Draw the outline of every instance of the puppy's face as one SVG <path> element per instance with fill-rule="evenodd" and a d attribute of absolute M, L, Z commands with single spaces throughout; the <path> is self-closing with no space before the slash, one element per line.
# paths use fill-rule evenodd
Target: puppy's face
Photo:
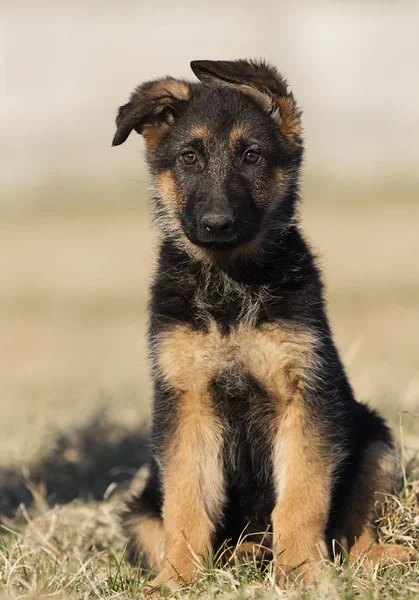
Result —
<path fill-rule="evenodd" d="M 286 200 L 295 185 L 302 153 L 299 113 L 284 81 L 273 68 L 245 61 L 227 62 L 198 61 L 191 64 L 194 71 L 203 84 L 192 84 L 172 79 L 161 80 L 143 85 L 134 92 L 130 102 L 119 110 L 114 146 L 122 143 L 133 129 L 143 134 L 147 144 L 147 156 L 154 182 L 157 220 L 165 235 L 179 242 L 188 249 L 201 248 L 214 253 L 249 247 L 260 241 L 274 219 L 279 228 L 288 223 L 292 216 L 293 203 Z"/>

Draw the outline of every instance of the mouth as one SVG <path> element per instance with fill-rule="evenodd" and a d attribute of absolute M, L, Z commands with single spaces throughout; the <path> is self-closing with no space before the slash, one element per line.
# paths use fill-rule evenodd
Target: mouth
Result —
<path fill-rule="evenodd" d="M 201 234 L 190 240 L 196 245 L 209 251 L 214 252 L 229 252 L 246 245 L 257 237 L 257 232 L 253 231 L 241 232 L 241 236 L 237 230 L 224 237 L 205 235 Z"/>
<path fill-rule="evenodd" d="M 216 242 L 201 242 L 198 244 L 202 248 L 215 252 L 220 252 L 232 250 L 238 247 L 240 244 L 233 242 L 222 242 L 218 241 Z"/>
<path fill-rule="evenodd" d="M 195 242 L 197 245 L 203 248 L 214 251 L 223 251 L 236 248 L 241 244 L 235 234 L 231 234 L 227 236 L 217 236 L 217 237 L 209 235 L 200 235 Z"/>

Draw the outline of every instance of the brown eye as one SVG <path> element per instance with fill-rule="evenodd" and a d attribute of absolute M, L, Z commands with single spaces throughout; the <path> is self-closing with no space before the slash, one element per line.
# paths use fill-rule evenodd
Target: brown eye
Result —
<path fill-rule="evenodd" d="M 252 150 L 247 150 L 244 154 L 243 161 L 249 164 L 256 164 L 260 158 L 260 154 L 256 151 Z"/>
<path fill-rule="evenodd" d="M 190 165 L 195 164 L 197 161 L 197 156 L 194 151 L 189 151 L 182 154 L 182 158 L 185 164 Z"/>

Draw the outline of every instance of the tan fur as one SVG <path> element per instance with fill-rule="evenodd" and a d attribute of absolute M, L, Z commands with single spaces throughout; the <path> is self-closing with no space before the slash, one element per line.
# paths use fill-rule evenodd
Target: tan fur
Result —
<path fill-rule="evenodd" d="M 239 142 L 246 136 L 247 132 L 247 128 L 244 123 L 240 123 L 233 126 L 230 131 L 228 145 L 230 150 L 234 150 Z"/>
<path fill-rule="evenodd" d="M 165 576 L 173 576 L 175 571 L 185 579 L 190 579 L 198 567 L 201 560 L 211 555 L 211 535 L 214 530 L 216 516 L 219 515 L 224 498 L 222 475 L 222 426 L 211 410 L 211 402 L 206 387 L 205 371 L 196 370 L 196 365 L 205 366 L 200 362 L 199 351 L 192 336 L 185 335 L 184 331 L 176 327 L 176 331 L 166 335 L 159 345 L 158 362 L 162 375 L 180 394 L 178 401 L 178 427 L 175 435 L 167 450 L 163 462 L 163 476 L 164 494 L 163 519 L 166 538 Z M 195 359 L 194 367 L 189 361 Z"/>
<path fill-rule="evenodd" d="M 178 215 L 186 200 L 182 192 L 176 184 L 170 169 L 167 169 L 156 176 L 154 180 L 156 191 L 160 198 L 164 202 L 166 210 L 163 215 L 157 215 L 156 222 L 159 229 L 165 238 L 172 239 L 179 246 L 187 252 L 192 259 L 203 261 L 209 263 L 211 259 L 210 253 L 192 243 L 184 233 Z"/>
<path fill-rule="evenodd" d="M 317 340 L 311 331 L 301 328 L 282 328 L 275 324 L 267 324 L 258 330 L 252 327 L 239 326 L 233 337 L 238 337 L 237 345 L 242 345 L 241 354 L 244 365 L 280 403 L 283 407 L 292 400 L 296 391 L 296 385 L 301 383 L 302 378 L 310 378 L 310 373 L 313 366 L 312 361 L 312 352 Z"/>
<path fill-rule="evenodd" d="M 369 537 L 368 547 L 362 550 L 367 550 L 373 540 L 371 528 L 371 523 L 376 515 L 377 503 L 383 502 L 385 495 L 391 492 L 393 487 L 394 459 L 392 452 L 385 443 L 374 443 L 367 449 L 362 467 L 357 477 L 351 496 L 348 500 L 346 511 L 347 516 L 345 520 L 345 534 L 349 549 L 356 545 L 359 551 L 362 547 L 361 538 Z"/>
<path fill-rule="evenodd" d="M 132 536 L 135 540 L 137 545 L 142 551 L 147 564 L 154 568 L 157 573 L 162 569 L 163 565 L 165 549 L 165 541 L 162 520 L 155 517 L 140 515 L 135 515 L 128 520 L 127 524 Z"/>
<path fill-rule="evenodd" d="M 269 185 L 262 185 L 255 189 L 254 196 L 255 204 L 266 211 L 264 220 L 260 233 L 259 231 L 260 238 L 259 243 L 262 240 L 271 221 L 272 215 L 284 197 L 291 181 L 291 174 L 289 169 L 278 167 L 275 171 L 274 175 Z"/>
<path fill-rule="evenodd" d="M 344 531 L 337 535 L 338 541 L 342 546 L 349 550 L 349 559 L 362 558 L 371 563 L 375 564 L 384 562 L 399 561 L 407 558 L 412 551 L 408 548 L 397 545 L 376 543 L 372 524 L 377 515 L 377 511 L 384 500 L 386 495 L 392 492 L 394 487 L 394 474 L 396 469 L 394 452 L 385 444 L 381 442 L 371 443 L 367 449 L 362 467 L 356 478 L 351 495 L 347 501 L 344 517 Z"/>
<path fill-rule="evenodd" d="M 238 90 L 255 99 L 260 104 L 276 123 L 283 134 L 289 138 L 294 143 L 295 137 L 301 135 L 301 124 L 299 114 L 293 98 L 288 96 L 272 96 L 248 85 L 239 85 Z"/>
<path fill-rule="evenodd" d="M 191 139 L 200 139 L 208 151 L 211 143 L 212 133 L 210 128 L 205 125 L 199 124 L 201 125 L 196 125 L 191 129 L 190 136 Z"/>
<path fill-rule="evenodd" d="M 173 99 L 187 101 L 190 99 L 190 90 L 188 86 L 182 82 L 171 78 L 168 78 L 157 81 L 148 89 L 141 93 L 150 104 L 158 106 L 164 106 L 172 103 Z M 146 126 L 141 130 L 148 147 L 149 151 L 153 151 L 161 142 L 170 129 L 170 122 L 157 122 Z M 142 103 L 139 110 L 143 110 Z"/>
<path fill-rule="evenodd" d="M 261 540 L 256 542 L 252 541 L 246 541 L 239 544 L 233 551 L 232 555 L 229 560 L 229 562 L 239 564 L 246 560 L 246 562 L 255 561 L 272 560 L 272 550 L 269 544 L 271 544 L 271 537 L 270 533 L 265 535 L 261 536 Z"/>
<path fill-rule="evenodd" d="M 169 77 L 157 81 L 149 88 L 145 91 L 142 92 L 149 100 L 158 99 L 163 103 L 167 97 L 170 101 L 174 98 L 179 100 L 188 101 L 190 98 L 190 89 L 188 85 L 181 81 Z"/>
<path fill-rule="evenodd" d="M 256 88 L 249 85 L 241 84 L 237 89 L 241 92 L 253 98 L 271 117 L 275 121 L 278 126 L 281 126 L 281 116 L 278 108 L 272 97 L 268 94 L 263 92 Z"/>
<path fill-rule="evenodd" d="M 142 131 L 142 134 L 148 146 L 151 150 L 155 149 L 162 141 L 165 135 L 169 132 L 170 128 L 168 123 L 163 122 L 152 126 L 145 126 Z"/>
<path fill-rule="evenodd" d="M 250 324 L 240 324 L 228 336 L 222 335 L 214 322 L 208 321 L 208 333 L 193 330 L 185 325 L 178 325 L 160 337 L 155 358 L 155 366 L 169 384 L 180 392 L 180 428 L 168 454 L 167 473 L 165 480 L 165 508 L 163 518 L 171 523 L 167 532 L 168 558 L 185 570 L 190 557 L 179 531 L 189 534 L 192 548 L 200 554 L 208 547 L 212 521 L 202 515 L 215 514 L 223 502 L 221 457 L 222 429 L 211 412 L 207 386 L 212 379 L 233 365 L 241 365 L 266 387 L 277 408 L 278 420 L 267 435 L 276 435 L 275 479 L 281 499 L 272 515 L 274 534 L 280 543 L 287 546 L 285 557 L 291 567 L 318 556 L 317 545 L 323 541 L 325 522 L 329 505 L 327 493 L 330 488 L 331 469 L 317 458 L 312 458 L 313 441 L 303 429 L 305 423 L 302 413 L 301 386 L 310 385 L 311 356 L 316 340 L 311 331 L 281 328 L 276 325 L 267 325 L 257 330 Z M 206 507 L 203 514 L 203 489 L 205 489 Z M 301 491 L 308 487 L 310 494 L 301 496 Z M 303 541 L 296 545 L 294 536 Z"/>
<path fill-rule="evenodd" d="M 276 97 L 275 100 L 279 107 L 281 118 L 281 123 L 280 127 L 282 132 L 293 141 L 295 137 L 301 135 L 301 125 L 297 110 L 293 99 L 287 96 L 282 97 Z"/>
<path fill-rule="evenodd" d="M 184 204 L 185 200 L 183 195 L 181 191 L 174 181 L 171 171 L 168 169 L 158 174 L 155 178 L 155 184 L 161 198 L 165 201 L 167 205 L 173 207 L 177 209 Z"/>
<path fill-rule="evenodd" d="M 310 388 L 316 365 L 313 350 L 317 342 L 312 332 L 308 330 L 281 332 L 281 345 L 277 347 L 278 331 L 272 326 L 270 331 L 264 333 L 262 344 L 258 349 L 259 372 L 263 374 L 263 381 L 275 396 L 282 399 L 282 403 L 277 404 L 277 420 L 274 447 L 274 477 L 277 500 L 272 516 L 274 553 L 277 557 L 276 562 L 277 573 L 281 575 L 291 568 L 302 566 L 307 569 L 307 562 L 318 562 L 325 549 L 325 532 L 330 504 L 330 492 L 333 463 L 321 458 L 321 442 L 311 430 L 308 416 L 304 412 L 303 392 Z M 301 492 L 307 489 L 307 495 Z"/>
<path fill-rule="evenodd" d="M 281 197 L 287 189 L 291 181 L 291 175 L 289 170 L 279 167 L 275 168 L 274 182 L 275 190 L 278 194 L 278 189 L 280 192 Z"/>
<path fill-rule="evenodd" d="M 333 466 L 330 460 L 322 459 L 319 451 L 320 441 L 309 429 L 307 417 L 303 412 L 303 404 L 300 391 L 301 381 L 296 376 L 294 383 L 297 389 L 292 399 L 279 416 L 279 424 L 275 443 L 274 458 L 274 473 L 277 498 L 277 503 L 272 514 L 274 553 L 276 557 L 276 570 L 279 580 L 283 579 L 290 570 L 300 573 L 303 577 L 308 578 L 326 552 L 325 534 L 331 499 L 330 495 Z"/>
<path fill-rule="evenodd" d="M 190 89 L 188 85 L 180 81 L 172 80 L 169 85 L 164 87 L 169 90 L 172 95 L 178 99 L 186 101 L 190 100 Z"/>
<path fill-rule="evenodd" d="M 160 337 L 155 357 L 155 367 L 169 384 L 180 392 L 179 430 L 167 455 L 165 486 L 166 497 L 164 519 L 167 524 L 167 560 L 188 577 L 193 576 L 193 562 L 208 553 L 214 522 L 209 515 L 219 515 L 224 498 L 221 459 L 222 427 L 212 412 L 208 386 L 213 378 L 230 368 L 231 372 L 248 371 L 266 388 L 273 400 L 277 416 L 267 434 L 274 438 L 274 474 L 277 502 L 272 514 L 273 548 L 276 559 L 276 571 L 280 581 L 292 570 L 308 580 L 326 552 L 325 532 L 330 507 L 332 478 L 338 457 L 322 454 L 322 441 L 318 433 L 311 429 L 309 415 L 305 414 L 303 395 L 311 386 L 317 367 L 313 351 L 317 343 L 315 335 L 308 329 L 269 324 L 257 329 L 253 326 L 251 315 L 254 311 L 249 307 L 248 322 L 240 324 L 227 335 L 222 334 L 215 323 L 207 316 L 207 333 L 193 330 L 186 325 L 176 325 Z M 368 450 L 363 471 L 359 476 L 345 516 L 346 535 L 350 542 L 350 557 L 363 556 L 369 551 L 368 560 L 399 559 L 408 557 L 409 550 L 394 546 L 372 546 L 371 524 L 375 501 L 390 489 L 394 457 L 385 444 L 376 444 Z M 166 566 L 162 577 L 173 577 L 173 572 Z"/>
<path fill-rule="evenodd" d="M 295 378 L 309 377 L 311 352 L 316 342 L 314 335 L 308 330 L 294 328 L 290 329 L 282 329 L 276 325 L 266 325 L 259 329 L 254 328 L 249 314 L 250 324 L 240 323 L 228 336 L 224 336 L 213 321 L 207 320 L 208 332 L 194 331 L 186 325 L 179 325 L 161 335 L 158 345 L 157 358 L 158 367 L 176 389 L 186 391 L 189 385 L 198 386 L 202 390 L 206 390 L 208 384 L 213 377 L 226 370 L 234 364 L 240 364 L 265 386 L 275 398 L 286 404 L 295 391 Z"/>

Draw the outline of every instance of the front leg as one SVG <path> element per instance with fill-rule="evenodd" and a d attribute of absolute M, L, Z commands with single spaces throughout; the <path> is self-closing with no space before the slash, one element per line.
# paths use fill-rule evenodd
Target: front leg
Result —
<path fill-rule="evenodd" d="M 212 414 L 205 397 L 193 398 L 193 394 L 187 394 L 182 398 L 178 416 L 179 423 L 172 441 L 168 446 L 163 463 L 163 484 L 164 488 L 163 521 L 166 548 L 164 569 L 159 576 L 159 583 L 166 579 L 180 578 L 187 581 L 194 577 L 203 561 L 212 555 L 212 537 L 216 524 L 221 518 L 223 499 L 222 454 L 222 432 L 219 424 Z"/>
<path fill-rule="evenodd" d="M 281 419 L 276 438 L 274 454 L 274 471 L 277 502 L 272 513 L 273 538 L 276 574 L 279 581 L 283 583 L 288 575 L 294 576 L 299 575 L 305 580 L 310 580 L 319 566 L 321 559 L 326 553 L 325 535 L 331 500 L 331 476 L 332 470 L 328 461 L 322 457 L 319 438 L 311 432 L 306 423 L 298 396 L 286 407 Z"/>
<path fill-rule="evenodd" d="M 160 337 L 157 355 L 160 376 L 162 376 L 174 399 L 174 409 L 168 430 L 162 432 L 163 442 L 160 462 L 162 470 L 163 490 L 163 505 L 162 512 L 165 541 L 165 556 L 163 569 L 154 582 L 155 585 L 161 585 L 169 580 L 178 578 L 187 581 L 193 579 L 203 562 L 212 556 L 212 537 L 217 523 L 221 520 L 224 501 L 223 460 L 223 427 L 213 408 L 211 395 L 207 392 L 210 373 L 203 350 L 206 346 L 201 334 L 181 327 L 177 327 Z"/>
<path fill-rule="evenodd" d="M 318 338 L 312 330 L 301 327 L 281 327 L 281 323 L 269 323 L 259 329 L 253 329 L 245 342 L 243 358 L 249 370 L 269 391 L 275 405 L 276 415 L 272 428 L 273 450 L 272 460 L 275 490 L 275 506 L 271 516 L 273 535 L 273 548 L 278 579 L 283 581 L 287 573 L 300 573 L 306 580 L 313 573 L 313 565 L 318 564 L 325 549 L 325 535 L 331 500 L 331 489 L 334 457 L 322 438 L 322 427 L 314 422 L 314 414 L 308 414 L 306 393 L 307 383 L 311 386 L 318 369 Z"/>

